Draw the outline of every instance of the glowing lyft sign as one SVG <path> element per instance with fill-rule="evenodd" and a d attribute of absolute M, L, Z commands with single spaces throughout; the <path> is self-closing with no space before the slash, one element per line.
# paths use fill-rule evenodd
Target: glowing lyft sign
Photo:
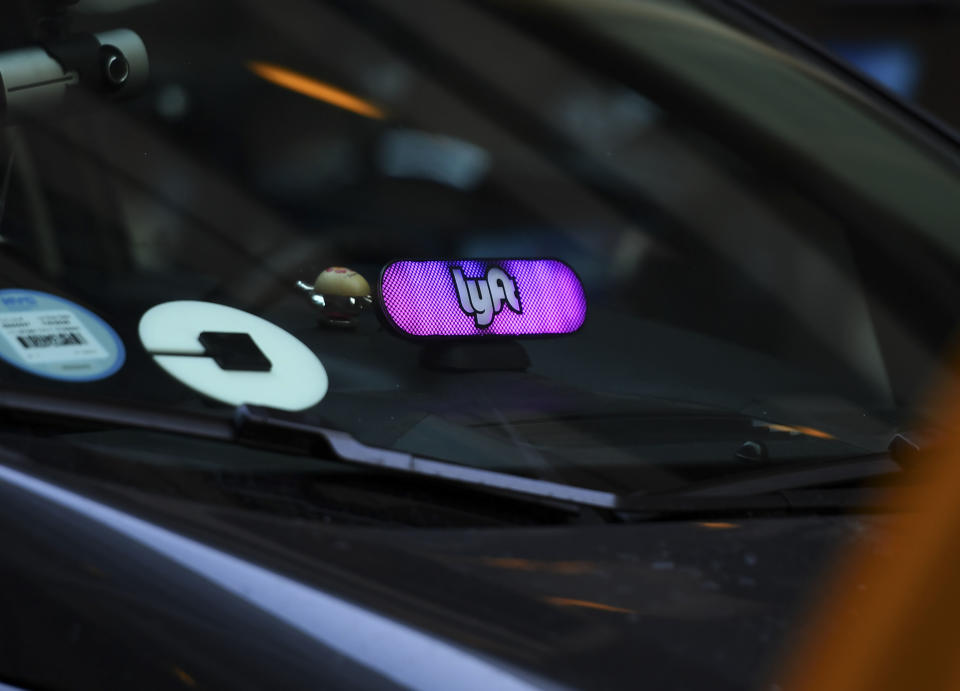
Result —
<path fill-rule="evenodd" d="M 571 267 L 557 259 L 482 259 L 478 260 L 403 260 L 387 265 L 381 275 L 378 295 L 383 315 L 389 324 L 404 335 L 421 338 L 451 338 L 503 336 L 507 337 L 573 334 L 583 325 L 586 312 L 586 300 L 582 284 Z"/>

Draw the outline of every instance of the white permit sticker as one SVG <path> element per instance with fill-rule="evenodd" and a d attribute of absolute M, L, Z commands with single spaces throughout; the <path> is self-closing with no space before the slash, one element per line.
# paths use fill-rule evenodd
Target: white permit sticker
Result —
<path fill-rule="evenodd" d="M 71 311 L 63 310 L 45 310 L 32 312 L 17 312 L 0 314 L 0 333 L 13 347 L 22 360 L 31 363 L 49 363 L 104 358 L 109 355 L 90 332 Z"/>
<path fill-rule="evenodd" d="M 95 314 L 76 304 L 53 295 L 36 291 L 0 289 L 0 358 L 21 369 L 45 377 L 67 381 L 88 381 L 105 378 L 116 372 L 125 361 L 125 349 L 115 331 Z"/>

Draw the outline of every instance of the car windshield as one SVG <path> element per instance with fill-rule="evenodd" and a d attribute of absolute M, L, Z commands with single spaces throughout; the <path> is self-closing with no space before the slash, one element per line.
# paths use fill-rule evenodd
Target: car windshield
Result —
<path fill-rule="evenodd" d="M 255 372 L 264 353 L 275 369 L 301 356 L 270 349 L 254 327 L 197 326 L 186 346 L 171 335 L 193 318 L 179 307 L 150 334 L 142 321 L 148 311 L 180 300 L 239 309 L 296 337 L 321 362 L 327 389 L 316 396 L 315 367 L 307 361 L 283 388 L 300 420 L 346 432 L 367 445 L 617 492 L 655 491 L 744 470 L 746 443 L 770 461 L 830 460 L 883 451 L 896 430 L 923 416 L 922 397 L 941 377 L 959 315 L 960 179 L 954 144 L 876 93 L 722 7 L 656 0 L 328 0 L 218 1 L 82 0 L 74 14 L 74 31 L 134 30 L 149 54 L 150 81 L 129 100 L 109 100 L 73 87 L 68 104 L 13 119 L 2 129 L 0 235 L 3 311 L 0 386 L 231 416 L 235 401 L 220 392 Z M 385 265 L 407 259 L 449 261 L 488 258 L 561 260 L 580 277 L 587 317 L 578 332 L 547 338 L 419 342 L 402 336 L 380 313 L 378 280 Z M 74 441 L 162 456 L 168 465 L 215 461 L 239 469 L 278 462 L 274 453 L 210 454 L 147 435 L 103 429 L 62 431 Z M 68 369 L 83 340 L 94 340 L 95 374 L 75 378 Z M 327 272 L 348 277 L 359 292 L 346 308 L 333 284 L 313 281 Z M 181 367 L 215 366 L 225 378 L 205 387 Z M 214 350 L 247 364 L 210 363 Z M 30 38 L 5 31 L 11 50 Z"/>

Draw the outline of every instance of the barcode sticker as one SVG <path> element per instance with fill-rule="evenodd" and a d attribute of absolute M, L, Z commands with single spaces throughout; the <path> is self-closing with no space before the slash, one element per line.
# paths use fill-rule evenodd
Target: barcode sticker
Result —
<path fill-rule="evenodd" d="M 0 334 L 14 349 L 19 357 L 30 364 L 56 363 L 103 358 L 110 356 L 73 312 L 65 310 L 36 310 L 0 313 Z"/>

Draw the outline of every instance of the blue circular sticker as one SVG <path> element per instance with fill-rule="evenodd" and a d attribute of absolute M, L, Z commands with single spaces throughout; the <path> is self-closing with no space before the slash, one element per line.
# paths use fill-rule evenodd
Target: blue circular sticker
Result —
<path fill-rule="evenodd" d="M 50 294 L 30 290 L 9 289 L 0 291 L 0 359 L 27 372 L 52 379 L 80 382 L 103 379 L 118 371 L 125 361 L 125 349 L 117 333 L 97 315 L 74 303 Z"/>

